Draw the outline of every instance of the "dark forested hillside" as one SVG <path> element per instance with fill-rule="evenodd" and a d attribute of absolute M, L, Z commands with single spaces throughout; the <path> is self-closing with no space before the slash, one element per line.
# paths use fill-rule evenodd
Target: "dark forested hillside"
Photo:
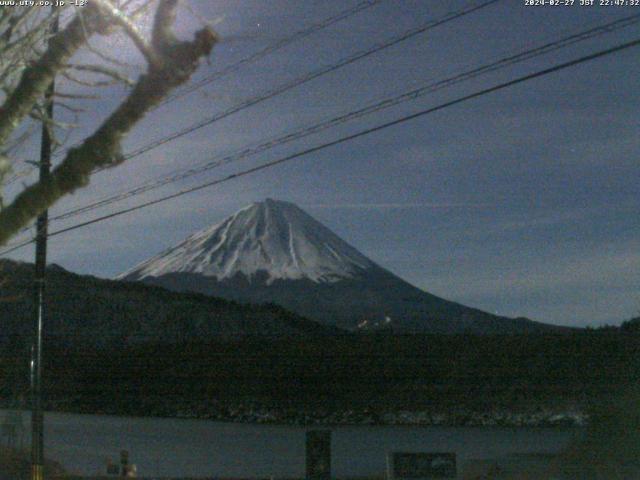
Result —
<path fill-rule="evenodd" d="M 161 288 L 126 282 L 106 280 L 74 274 L 54 265 L 48 268 L 47 281 L 45 337 L 53 337 L 69 345 L 125 345 L 143 342 L 164 343 L 200 340 L 215 337 L 230 337 L 246 334 L 281 335 L 308 335 L 338 332 L 335 328 L 324 327 L 273 305 L 242 305 L 235 302 L 200 295 L 171 292 Z M 0 277 L 3 281 L 0 293 L 0 340 L 22 342 L 32 329 L 33 296 L 32 292 L 33 264 L 0 261 Z"/>
<path fill-rule="evenodd" d="M 585 410 L 594 402 L 602 401 L 634 384 L 640 376 L 640 340 L 635 321 L 626 323 L 623 328 L 501 335 L 399 335 L 388 332 L 349 334 L 317 324 L 275 306 L 250 306 L 200 295 L 171 292 L 158 287 L 76 275 L 54 266 L 48 270 L 48 310 L 44 354 L 45 402 L 49 409 L 81 412 L 171 416 L 181 415 L 250 421 L 306 421 L 311 418 L 339 421 L 379 420 L 388 412 L 410 411 L 455 414 L 459 424 L 469 421 L 469 415 L 498 411 L 523 412 Z M 0 368 L 0 405 L 9 406 L 28 392 L 29 333 L 32 326 L 31 265 L 2 261 L 2 277 Z"/>
<path fill-rule="evenodd" d="M 340 412 L 349 412 L 349 421 L 367 415 L 375 421 L 388 412 L 408 411 L 456 414 L 459 422 L 469 421 L 469 415 L 496 412 L 516 412 L 531 414 L 542 411 L 584 411 L 633 385 L 640 374 L 640 336 L 617 331 L 584 331 L 561 335 L 457 336 L 432 335 L 414 336 L 373 335 L 369 336 L 317 336 L 313 338 L 281 338 L 247 337 L 213 342 L 97 349 L 72 349 L 52 345 L 47 349 L 45 371 L 48 408 L 73 411 L 168 416 L 180 415 L 251 421 L 261 418 L 255 412 L 270 412 L 266 417 L 282 421 L 330 417 L 338 421 L 344 418 Z M 10 355 L 5 351 L 3 365 L 16 364 L 17 351 Z M 22 390 L 26 389 L 27 374 L 23 367 Z M 22 365 L 26 367 L 24 351 Z"/>

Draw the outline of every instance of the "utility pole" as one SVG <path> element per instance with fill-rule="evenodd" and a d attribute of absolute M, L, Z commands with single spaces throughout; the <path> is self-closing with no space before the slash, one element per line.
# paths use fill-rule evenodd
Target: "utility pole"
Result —
<path fill-rule="evenodd" d="M 34 287 L 35 300 L 34 319 L 34 339 L 31 350 L 31 407 L 32 413 L 31 422 L 32 426 L 31 473 L 31 480 L 43 480 L 44 459 L 43 448 L 44 439 L 43 430 L 42 385 L 42 353 L 43 327 L 45 316 L 45 270 L 47 259 L 48 211 L 46 210 L 37 217 L 36 230 L 35 274 Z M 47 125 L 53 118 L 53 111 L 55 83 L 53 79 L 45 94 L 45 120 L 42 127 L 39 178 L 41 182 L 49 178 L 51 162 L 52 140 L 50 129 L 54 127 L 51 123 Z M 52 9 L 53 17 L 50 29 L 51 36 L 58 32 L 58 16 L 53 6 Z"/>

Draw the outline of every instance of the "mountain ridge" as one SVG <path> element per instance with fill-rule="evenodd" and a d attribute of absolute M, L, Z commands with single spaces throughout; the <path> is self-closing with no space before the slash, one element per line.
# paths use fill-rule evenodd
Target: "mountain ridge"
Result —
<path fill-rule="evenodd" d="M 324 326 L 290 312 L 277 305 L 245 305 L 232 301 L 200 294 L 175 292 L 158 286 L 97 278 L 90 275 L 79 275 L 53 264 L 47 267 L 47 279 L 45 335 L 73 345 L 111 346 L 144 343 L 177 343 L 218 338 L 235 338 L 245 336 L 283 336 L 332 335 L 344 333 L 337 329 Z M 2 259 L 0 263 L 0 277 L 4 279 L 0 304 L 0 341 L 28 339 L 31 334 L 33 305 L 33 264 Z"/>
<path fill-rule="evenodd" d="M 176 245 L 141 263 L 116 278 L 131 281 L 140 281 L 178 291 L 192 291 L 242 302 L 259 303 L 272 302 L 296 313 L 324 324 L 352 330 L 391 330 L 398 333 L 510 333 L 544 331 L 559 328 L 522 318 L 514 319 L 494 315 L 441 298 L 417 288 L 371 260 L 293 203 L 267 199 L 262 202 L 254 202 L 216 224 L 195 233 Z"/>

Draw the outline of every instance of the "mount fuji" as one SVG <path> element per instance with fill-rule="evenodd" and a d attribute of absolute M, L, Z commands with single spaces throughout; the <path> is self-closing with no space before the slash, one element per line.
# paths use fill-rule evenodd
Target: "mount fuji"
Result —
<path fill-rule="evenodd" d="M 118 276 L 120 280 L 144 282 L 177 291 L 190 291 L 250 303 L 275 303 L 318 322 L 352 330 L 388 330 L 399 333 L 514 333 L 546 331 L 554 327 L 522 318 L 513 319 L 494 315 L 434 296 L 415 287 L 375 263 L 297 206 L 288 202 L 267 199 L 247 206 L 221 222 L 192 235 L 177 245 L 147 260 Z"/>

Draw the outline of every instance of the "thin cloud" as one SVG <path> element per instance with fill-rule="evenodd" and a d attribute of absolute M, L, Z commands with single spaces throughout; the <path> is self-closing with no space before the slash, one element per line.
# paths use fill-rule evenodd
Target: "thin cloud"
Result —
<path fill-rule="evenodd" d="M 437 202 L 433 203 L 344 203 L 340 204 L 334 203 L 316 203 L 310 204 L 301 202 L 301 206 L 306 208 L 329 209 L 358 209 L 362 210 L 379 209 L 436 209 L 459 208 L 485 208 L 495 206 L 494 204 L 488 203 L 464 203 L 446 202 L 440 203 Z"/>

